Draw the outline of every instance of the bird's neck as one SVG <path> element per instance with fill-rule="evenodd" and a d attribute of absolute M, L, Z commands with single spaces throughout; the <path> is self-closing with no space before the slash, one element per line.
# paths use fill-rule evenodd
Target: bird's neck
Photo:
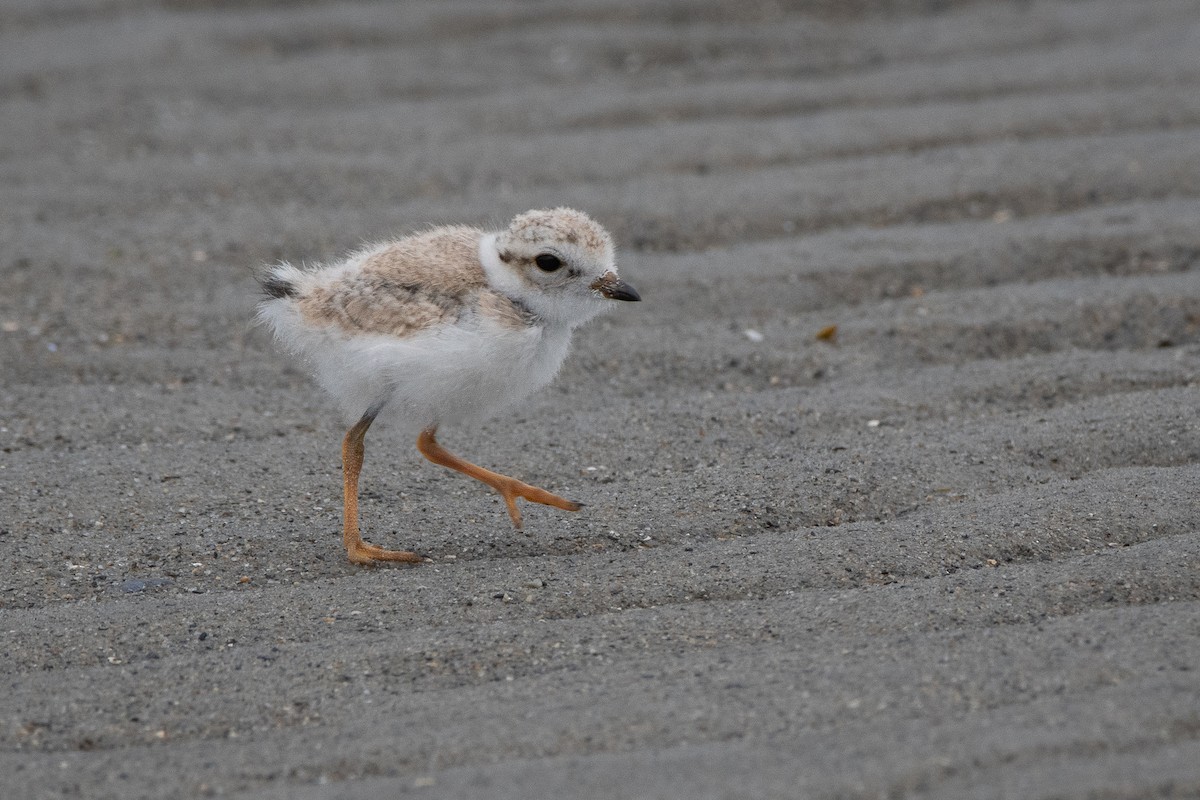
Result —
<path fill-rule="evenodd" d="M 511 297 L 519 295 L 522 288 L 518 277 L 500 260 L 499 253 L 496 243 L 497 239 L 497 233 L 485 233 L 480 237 L 478 249 L 480 261 L 490 287 Z"/>

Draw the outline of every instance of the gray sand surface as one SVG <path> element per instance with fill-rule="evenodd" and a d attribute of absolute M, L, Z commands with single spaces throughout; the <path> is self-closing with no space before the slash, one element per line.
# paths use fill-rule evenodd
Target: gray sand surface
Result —
<path fill-rule="evenodd" d="M 1099 798 L 1200 796 L 1200 10 L 1195 0 L 686 2 L 441 0 L 400 4 L 199 0 L 4 0 L 0 23 L 0 797 L 487 798 Z M 497 496 L 422 460 L 408 440 L 380 426 L 369 435 L 362 505 L 367 539 L 429 554 L 419 568 L 353 567 L 340 547 L 340 421 L 330 401 L 251 324 L 258 264 L 328 260 L 361 243 L 448 221 L 496 226 L 527 207 L 577 204 L 614 231 L 623 273 L 644 295 L 583 330 L 556 384 L 507 417 L 441 437 L 460 454 L 587 503 L 578 515 L 527 505 L 525 531 L 513 532 Z"/>

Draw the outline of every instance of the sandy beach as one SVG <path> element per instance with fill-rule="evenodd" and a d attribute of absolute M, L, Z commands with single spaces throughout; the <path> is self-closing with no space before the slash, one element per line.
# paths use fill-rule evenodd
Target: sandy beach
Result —
<path fill-rule="evenodd" d="M 223 0 L 7 0 L 0 9 L 0 774 L 1 798 L 927 798 L 1179 798 L 1200 796 L 1200 11 L 1191 0 L 684 2 L 227 2 Z M 513 531 L 499 497 L 472 481 L 427 463 L 397 430 L 372 428 L 361 490 L 365 538 L 429 556 L 420 567 L 355 567 L 341 549 L 340 419 L 330 399 L 252 323 L 261 264 L 327 262 L 362 244 L 453 221 L 495 228 L 524 209 L 580 207 L 613 231 L 622 273 L 643 295 L 582 329 L 556 382 L 504 419 L 440 434 L 461 455 L 587 504 L 577 515 L 526 504 L 524 531 Z"/>

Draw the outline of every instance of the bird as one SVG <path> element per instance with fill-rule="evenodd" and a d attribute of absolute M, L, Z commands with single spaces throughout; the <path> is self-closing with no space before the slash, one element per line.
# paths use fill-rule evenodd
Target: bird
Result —
<path fill-rule="evenodd" d="M 386 549 L 363 540 L 359 523 L 358 486 L 365 455 L 365 435 L 381 414 L 418 431 L 416 447 L 427 460 L 477 479 L 501 494 L 515 529 L 523 527 L 517 499 L 577 512 L 583 505 L 451 454 L 437 439 L 439 428 L 473 424 L 505 411 L 552 381 L 566 357 L 574 330 L 620 301 L 640 301 L 639 291 L 619 277 L 612 238 L 606 229 L 583 211 L 560 206 L 518 213 L 501 231 L 462 225 L 443 225 L 383 243 L 364 246 L 338 261 L 301 268 L 284 261 L 263 269 L 258 276 L 262 294 L 256 319 L 272 331 L 280 349 L 300 358 L 340 408 L 348 428 L 342 442 L 343 544 L 352 564 L 387 562 L 419 563 L 427 559 L 411 551 Z"/>

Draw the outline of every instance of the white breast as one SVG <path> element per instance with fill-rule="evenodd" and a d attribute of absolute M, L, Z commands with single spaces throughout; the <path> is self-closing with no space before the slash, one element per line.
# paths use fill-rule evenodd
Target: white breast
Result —
<path fill-rule="evenodd" d="M 405 339 L 372 335 L 319 343 L 304 349 L 319 382 L 340 402 L 348 420 L 355 420 L 371 408 L 380 408 L 380 416 L 413 427 L 478 421 L 504 411 L 552 381 L 568 353 L 571 329 L 559 326 L 518 330 L 485 324 L 473 328 L 449 327 Z"/>

